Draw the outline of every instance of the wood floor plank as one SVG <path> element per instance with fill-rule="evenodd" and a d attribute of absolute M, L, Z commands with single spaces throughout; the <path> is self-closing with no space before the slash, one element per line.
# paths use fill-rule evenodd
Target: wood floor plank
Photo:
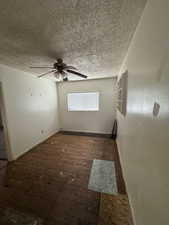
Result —
<path fill-rule="evenodd" d="M 96 225 L 99 217 L 100 193 L 95 192 L 88 190 L 88 182 L 93 159 L 115 160 L 118 179 L 118 190 L 125 193 L 125 188 L 121 173 L 121 171 L 116 150 L 116 146 L 113 140 L 107 138 L 70 135 L 60 134 L 56 134 L 44 142 L 37 146 L 15 161 L 11 163 L 9 163 L 6 169 L 4 183 L 0 185 L 0 208 L 10 207 L 25 212 L 32 213 L 42 218 L 45 222 L 45 224 L 74 225 Z"/>

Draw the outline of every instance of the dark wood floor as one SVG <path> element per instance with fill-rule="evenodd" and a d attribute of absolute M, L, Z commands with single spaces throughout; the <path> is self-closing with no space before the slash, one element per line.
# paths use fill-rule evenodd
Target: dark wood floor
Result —
<path fill-rule="evenodd" d="M 43 143 L 39 145 L 14 162 L 9 164 L 8 165 L 5 172 L 4 182 L 0 184 L 0 208 L 10 207 L 24 212 L 28 212 L 43 218 L 45 225 L 96 225 L 98 222 L 100 199 L 100 193 L 94 192 L 87 189 L 90 171 L 93 159 L 115 160 L 118 186 L 119 193 L 124 194 L 126 193 L 118 157 L 116 146 L 113 140 L 107 138 L 80 136 L 72 135 L 56 134 Z"/>
<path fill-rule="evenodd" d="M 0 160 L 0 170 L 4 168 L 6 168 L 8 162 L 6 161 L 8 160 Z"/>

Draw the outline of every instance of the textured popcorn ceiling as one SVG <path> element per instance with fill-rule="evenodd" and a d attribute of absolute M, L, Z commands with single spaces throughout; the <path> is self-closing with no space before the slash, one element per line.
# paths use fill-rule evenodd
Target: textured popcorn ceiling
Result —
<path fill-rule="evenodd" d="M 2 0 L 0 3 L 0 63 L 8 65 L 25 71 L 29 71 L 36 74 L 39 74 L 48 71 L 45 69 L 30 69 L 29 66 L 40 65 L 51 65 L 57 57 L 62 57 L 66 63 L 77 67 L 83 73 L 89 75 L 89 78 L 109 77 L 116 76 L 124 58 L 133 35 L 146 2 L 146 0 Z M 72 79 L 77 77 L 71 76 Z"/>

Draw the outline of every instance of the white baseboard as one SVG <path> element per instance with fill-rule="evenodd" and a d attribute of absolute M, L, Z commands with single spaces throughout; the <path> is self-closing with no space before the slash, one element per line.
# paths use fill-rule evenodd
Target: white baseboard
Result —
<path fill-rule="evenodd" d="M 137 225 L 136 222 L 134 210 L 131 199 L 130 192 L 127 190 L 129 190 L 128 188 L 127 179 L 125 175 L 125 170 L 123 166 L 123 161 L 121 155 L 119 142 L 117 137 L 116 141 L 119 155 L 120 162 L 122 170 L 123 177 L 125 182 L 126 189 L 128 197 L 131 210 L 132 216 L 133 221 L 134 225 Z"/>

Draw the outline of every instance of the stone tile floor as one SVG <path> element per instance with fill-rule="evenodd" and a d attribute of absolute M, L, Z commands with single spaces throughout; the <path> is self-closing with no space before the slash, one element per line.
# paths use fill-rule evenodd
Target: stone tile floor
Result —
<path fill-rule="evenodd" d="M 106 160 L 102 160 L 94 159 L 93 162 L 91 171 L 90 176 L 88 187 L 89 190 L 97 191 L 97 192 L 109 194 L 117 194 L 117 183 L 116 178 L 115 165 L 114 161 Z"/>

